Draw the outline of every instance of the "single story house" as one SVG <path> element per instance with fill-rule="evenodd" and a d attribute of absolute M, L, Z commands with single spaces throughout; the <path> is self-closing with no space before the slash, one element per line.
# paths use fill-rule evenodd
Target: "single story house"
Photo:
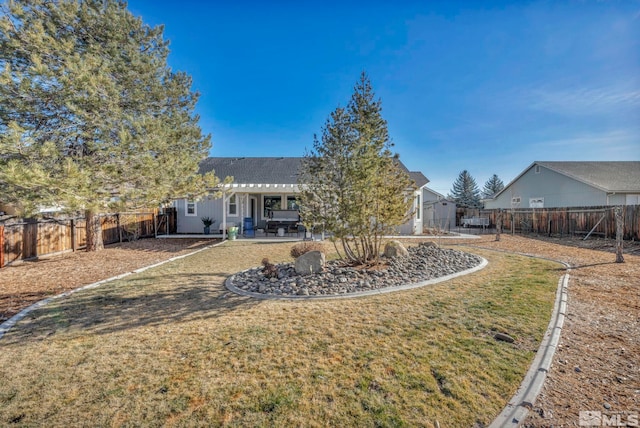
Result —
<path fill-rule="evenodd" d="M 485 209 L 538 208 L 557 208 L 626 205 L 640 205 L 640 161 L 535 161 L 492 198 L 485 200 Z"/>
<path fill-rule="evenodd" d="M 238 226 L 242 234 L 247 218 L 255 229 L 265 229 L 269 220 L 276 214 L 286 221 L 297 221 L 295 212 L 298 208 L 295 195 L 299 192 L 298 172 L 303 158 L 299 157 L 210 157 L 201 162 L 199 172 L 203 174 L 214 170 L 216 175 L 221 178 L 231 176 L 235 179 L 227 188 L 228 192 L 221 198 L 196 200 L 180 199 L 173 202 L 177 212 L 177 233 L 203 233 L 202 217 L 209 217 L 217 221 L 211 229 L 223 233 L 229 225 Z M 400 234 L 422 234 L 422 211 L 416 208 L 421 206 L 422 189 L 429 181 L 421 172 L 411 172 L 399 161 L 399 166 L 406 171 L 418 186 L 414 192 L 414 203 L 415 213 L 410 220 L 399 228 Z"/>

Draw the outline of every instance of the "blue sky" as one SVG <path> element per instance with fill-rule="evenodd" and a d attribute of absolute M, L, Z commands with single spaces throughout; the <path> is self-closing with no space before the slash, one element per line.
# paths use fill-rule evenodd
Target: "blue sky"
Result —
<path fill-rule="evenodd" d="M 367 71 L 376 94 L 382 101 L 383 115 L 400 158 L 410 170 L 421 170 L 431 181 L 429 187 L 446 195 L 460 172 L 467 169 L 481 188 L 494 172 L 507 184 L 534 160 L 640 160 L 640 0 L 493 2 L 400 1 L 336 2 L 261 1 L 131 0 L 128 8 L 149 25 L 165 24 L 165 38 L 171 40 L 170 66 L 193 76 L 193 88 L 202 94 L 197 109 L 203 131 L 212 135 L 212 156 L 302 156 L 334 108 L 346 105 L 361 71 Z"/>

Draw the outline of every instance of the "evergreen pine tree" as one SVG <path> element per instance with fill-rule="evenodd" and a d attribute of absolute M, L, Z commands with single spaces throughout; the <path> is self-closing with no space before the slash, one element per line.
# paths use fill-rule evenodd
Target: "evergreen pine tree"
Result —
<path fill-rule="evenodd" d="M 459 175 L 453 185 L 449 198 L 454 200 L 459 207 L 466 208 L 476 208 L 480 206 L 480 192 L 474 179 L 467 170 L 463 170 Z"/>
<path fill-rule="evenodd" d="M 489 198 L 496 194 L 504 188 L 504 184 L 502 180 L 494 173 L 491 178 L 485 183 L 483 189 L 482 194 L 484 198 Z"/>
<path fill-rule="evenodd" d="M 173 197 L 197 196 L 218 183 L 213 174 L 203 177 L 197 174 L 199 161 L 208 155 L 211 138 L 202 135 L 194 109 L 199 94 L 191 92 L 191 78 L 184 73 L 171 71 L 167 65 L 168 42 L 163 39 L 163 28 L 147 26 L 127 10 L 125 2 L 114 0 L 17 0 L 1 4 L 0 34 L 0 198 L 15 205 L 28 215 L 37 211 L 38 207 L 56 205 L 67 211 L 83 211 L 87 219 L 87 250 L 102 249 L 99 213 L 115 210 L 157 206 Z"/>
<path fill-rule="evenodd" d="M 354 263 L 365 263 L 376 260 L 379 255 L 382 236 L 405 222 L 413 201 L 407 197 L 412 184 L 407 174 L 398 167 L 397 158 L 390 150 L 392 146 L 388 133 L 387 124 L 381 114 L 381 100 L 376 100 L 368 77 L 363 73 L 346 108 L 338 107 L 330 116 L 323 127 L 321 140 L 314 136 L 313 150 L 305 156 L 302 169 L 302 181 L 308 185 L 300 194 L 302 218 L 309 224 L 321 224 L 340 242 L 346 257 Z"/>

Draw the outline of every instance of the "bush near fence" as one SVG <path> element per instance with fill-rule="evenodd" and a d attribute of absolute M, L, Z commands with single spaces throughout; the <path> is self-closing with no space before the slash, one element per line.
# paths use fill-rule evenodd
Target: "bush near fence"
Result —
<path fill-rule="evenodd" d="M 0 223 L 0 267 L 21 260 L 27 260 L 49 255 L 82 249 L 86 248 L 86 222 L 84 217 L 72 217 L 68 218 L 28 219 L 13 219 Z M 106 214 L 100 215 L 104 245 L 143 238 L 153 237 L 159 234 L 175 233 L 175 210 L 169 209 L 161 213 L 155 212 L 141 212 Z"/>
<path fill-rule="evenodd" d="M 616 226 L 614 210 L 615 206 L 596 206 L 594 207 L 522 209 L 503 209 L 503 232 L 508 233 L 512 231 L 516 233 L 531 233 L 562 237 L 569 236 L 586 236 L 590 231 L 592 236 L 606 238 L 616 238 Z M 624 240 L 640 240 L 640 205 L 628 205 L 623 207 L 624 229 Z M 490 219 L 491 226 L 495 228 L 498 210 L 480 210 L 479 215 Z"/>

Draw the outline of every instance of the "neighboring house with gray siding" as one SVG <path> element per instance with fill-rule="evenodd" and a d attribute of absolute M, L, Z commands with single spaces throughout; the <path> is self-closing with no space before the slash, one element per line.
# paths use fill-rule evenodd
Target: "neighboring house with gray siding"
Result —
<path fill-rule="evenodd" d="M 216 222 L 210 229 L 215 232 L 226 226 L 234 225 L 243 228 L 245 219 L 249 217 L 255 228 L 264 228 L 272 211 L 297 210 L 296 195 L 299 191 L 298 174 L 303 157 L 211 157 L 201 162 L 199 172 L 204 174 L 213 170 L 218 178 L 223 179 L 229 175 L 235 179 L 226 189 L 228 193 L 221 199 L 203 199 L 199 201 L 182 199 L 174 201 L 177 212 L 177 233 L 203 233 L 202 217 L 212 217 Z M 421 172 L 411 172 L 399 161 L 399 166 L 411 176 L 417 187 L 414 193 L 414 207 L 421 206 L 422 188 L 429 182 Z M 416 214 L 404 225 L 399 228 L 399 232 L 405 234 L 422 234 L 422 214 L 420 210 L 415 210 Z"/>
<path fill-rule="evenodd" d="M 584 161 L 535 161 L 493 198 L 485 200 L 485 209 L 587 207 L 594 206 L 631 205 L 640 205 L 640 161 Z"/>

